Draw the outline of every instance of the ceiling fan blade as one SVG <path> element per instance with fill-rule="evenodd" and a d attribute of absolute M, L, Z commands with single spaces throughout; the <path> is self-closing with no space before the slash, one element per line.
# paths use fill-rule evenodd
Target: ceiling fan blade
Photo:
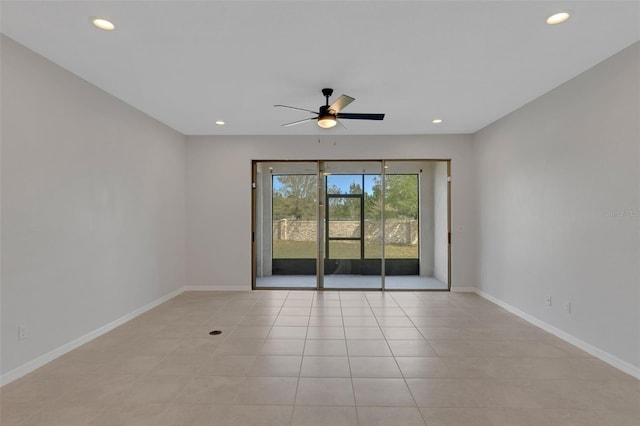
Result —
<path fill-rule="evenodd" d="M 304 111 L 309 112 L 315 114 L 316 114 L 319 112 L 306 109 L 301 108 L 277 104 L 279 105 L 274 105 L 274 107 L 281 107 L 291 109 Z"/>
<path fill-rule="evenodd" d="M 338 113 L 352 102 L 356 99 L 355 98 L 342 94 L 340 97 L 329 106 L 329 110 L 335 112 L 333 113 Z"/>
<path fill-rule="evenodd" d="M 380 114 L 358 113 L 338 113 L 335 117 L 342 119 L 350 119 L 373 120 L 383 120 L 386 114 Z"/>
<path fill-rule="evenodd" d="M 300 120 L 293 122 L 280 125 L 283 127 L 288 127 L 300 124 L 306 122 L 310 121 L 317 120 L 317 117 L 310 117 L 312 118 L 308 118 L 301 120 Z"/>

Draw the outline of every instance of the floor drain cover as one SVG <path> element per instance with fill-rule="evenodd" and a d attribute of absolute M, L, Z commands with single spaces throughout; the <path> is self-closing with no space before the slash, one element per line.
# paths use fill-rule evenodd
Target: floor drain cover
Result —
<path fill-rule="evenodd" d="M 219 330 L 216 330 L 212 331 L 208 334 L 213 335 L 218 335 L 222 333 L 223 332 Z"/>

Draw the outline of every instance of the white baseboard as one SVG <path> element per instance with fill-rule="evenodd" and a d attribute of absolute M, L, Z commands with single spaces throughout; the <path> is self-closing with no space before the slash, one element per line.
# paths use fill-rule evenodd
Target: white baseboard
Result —
<path fill-rule="evenodd" d="M 629 363 L 566 332 L 551 325 L 497 298 L 479 289 L 473 289 L 477 294 L 525 320 L 530 323 L 579 348 L 614 367 L 640 380 L 640 368 Z"/>
<path fill-rule="evenodd" d="M 251 287 L 233 286 L 226 285 L 228 286 L 187 286 L 183 289 L 186 291 L 251 291 Z"/>
<path fill-rule="evenodd" d="M 470 293 L 476 293 L 477 288 L 469 286 L 467 287 L 456 286 L 452 286 L 450 290 L 451 292 Z"/>
<path fill-rule="evenodd" d="M 12 382 L 35 370 L 84 344 L 89 342 L 142 314 L 171 299 L 184 292 L 184 288 L 180 288 L 139 308 L 134 311 L 119 318 L 70 342 L 59 347 L 0 376 L 0 387 Z"/>

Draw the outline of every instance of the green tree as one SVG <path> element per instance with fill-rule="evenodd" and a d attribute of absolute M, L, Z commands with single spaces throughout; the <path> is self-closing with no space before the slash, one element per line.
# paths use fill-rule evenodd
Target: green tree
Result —
<path fill-rule="evenodd" d="M 315 219 L 316 215 L 317 179 L 315 175 L 276 175 L 274 177 L 280 185 L 273 193 L 273 220 L 284 219 L 309 220 Z"/>
<path fill-rule="evenodd" d="M 329 215 L 332 220 L 360 220 L 360 198 L 337 197 L 329 197 L 328 206 L 329 204 Z M 362 186 L 359 184 L 354 182 L 350 184 L 348 194 L 362 194 Z M 329 194 L 340 194 L 341 192 L 337 186 L 331 185 L 326 192 Z"/>
<path fill-rule="evenodd" d="M 353 182 L 350 185 L 349 190 L 349 194 L 362 194 L 362 188 L 360 184 Z"/>
<path fill-rule="evenodd" d="M 418 175 L 393 175 L 385 175 L 385 219 L 418 219 Z M 381 215 L 381 208 L 382 204 L 381 193 L 381 178 L 374 178 L 374 183 L 371 193 L 365 198 L 365 207 L 368 213 L 368 217 L 375 219 L 379 219 Z"/>

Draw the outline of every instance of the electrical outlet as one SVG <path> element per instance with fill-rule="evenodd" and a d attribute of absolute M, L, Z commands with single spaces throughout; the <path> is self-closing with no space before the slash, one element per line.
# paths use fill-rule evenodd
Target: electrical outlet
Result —
<path fill-rule="evenodd" d="M 551 297 L 552 296 L 548 295 L 546 296 L 545 297 L 545 303 L 547 307 L 551 307 L 552 306 L 552 302 Z"/>
<path fill-rule="evenodd" d="M 18 328 L 18 340 L 22 340 L 26 339 L 28 335 L 27 331 L 27 327 L 23 325 L 19 325 Z"/>
<path fill-rule="evenodd" d="M 564 312 L 567 314 L 571 314 L 571 303 L 572 302 L 566 301 L 563 307 Z"/>

